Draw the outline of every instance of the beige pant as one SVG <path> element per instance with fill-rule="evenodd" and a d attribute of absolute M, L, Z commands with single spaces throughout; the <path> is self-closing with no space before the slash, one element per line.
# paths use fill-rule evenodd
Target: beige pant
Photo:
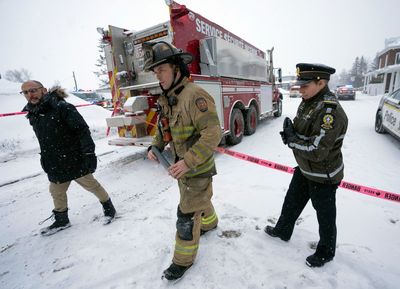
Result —
<path fill-rule="evenodd" d="M 49 189 L 53 199 L 54 205 L 54 210 L 58 212 L 62 212 L 67 210 L 68 206 L 67 201 L 67 191 L 72 181 L 70 181 L 63 183 L 59 184 L 50 182 Z M 94 178 L 92 174 L 88 174 L 84 176 L 74 180 L 75 181 L 86 190 L 94 194 L 100 201 L 100 202 L 104 202 L 108 200 L 109 196 L 105 190 L 98 181 Z"/>
<path fill-rule="evenodd" d="M 178 233 L 176 233 L 176 240 L 173 261 L 176 265 L 187 266 L 192 265 L 196 257 L 199 245 L 200 234 L 201 230 L 206 231 L 210 230 L 216 227 L 218 223 L 217 215 L 211 202 L 212 190 L 212 179 L 210 178 L 193 179 L 189 181 L 180 181 L 179 184 L 181 198 L 179 206 L 182 212 L 184 211 L 182 207 L 186 208 L 184 213 L 194 212 L 193 221 L 193 227 L 192 231 L 193 239 L 189 241 L 180 239 Z M 191 206 L 195 210 L 190 210 Z"/>

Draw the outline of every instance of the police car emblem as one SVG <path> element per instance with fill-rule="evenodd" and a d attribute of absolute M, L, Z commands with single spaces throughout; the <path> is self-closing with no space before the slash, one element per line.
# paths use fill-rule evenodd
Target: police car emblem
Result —
<path fill-rule="evenodd" d="M 322 128 L 327 130 L 332 128 L 333 126 L 332 127 L 334 120 L 334 119 L 333 115 L 329 114 L 325 114 L 323 117 L 323 124 L 321 126 Z"/>
<path fill-rule="evenodd" d="M 208 110 L 208 106 L 206 100 L 202 97 L 197 99 L 196 100 L 196 105 L 201 112 L 206 112 Z"/>

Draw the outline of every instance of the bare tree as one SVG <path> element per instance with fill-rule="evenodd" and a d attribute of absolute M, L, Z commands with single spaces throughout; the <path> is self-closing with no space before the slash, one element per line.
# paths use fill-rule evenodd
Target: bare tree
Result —
<path fill-rule="evenodd" d="M 6 71 L 4 78 L 12 82 L 22 83 L 30 79 L 31 79 L 31 74 L 27 69 L 21 68 L 23 69 L 17 70 L 18 69 L 10 70 Z"/>

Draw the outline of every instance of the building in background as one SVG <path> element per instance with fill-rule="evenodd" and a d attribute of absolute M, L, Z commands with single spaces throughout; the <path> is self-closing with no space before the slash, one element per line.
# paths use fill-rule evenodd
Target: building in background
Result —
<path fill-rule="evenodd" d="M 385 93 L 389 93 L 399 88 L 400 88 L 400 37 L 392 37 L 394 38 L 385 39 L 385 48 L 381 52 L 377 53 L 377 57 L 378 61 L 376 70 L 366 73 L 364 77 L 364 90 L 367 94 L 372 95 L 380 95 Z"/>

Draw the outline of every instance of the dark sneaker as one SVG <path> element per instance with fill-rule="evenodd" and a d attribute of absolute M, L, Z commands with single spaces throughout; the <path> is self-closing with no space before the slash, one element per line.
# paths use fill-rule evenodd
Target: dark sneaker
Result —
<path fill-rule="evenodd" d="M 285 237 L 280 235 L 275 232 L 275 228 L 271 226 L 266 226 L 264 230 L 265 233 L 272 237 L 277 237 L 284 241 L 288 242 L 290 238 Z"/>
<path fill-rule="evenodd" d="M 208 230 L 202 230 L 201 228 L 200 232 L 200 236 L 201 236 L 211 231 L 216 229 L 217 228 L 217 224 L 216 226 Z"/>
<path fill-rule="evenodd" d="M 164 279 L 164 278 L 170 281 L 177 280 L 181 278 L 184 274 L 192 265 L 186 266 L 182 266 L 172 263 L 169 267 L 169 268 L 164 271 L 162 277 L 160 278 Z"/>
<path fill-rule="evenodd" d="M 48 227 L 42 229 L 40 232 L 42 236 L 49 236 L 54 234 L 71 226 L 68 216 L 68 210 L 67 210 L 63 212 L 58 212 L 53 210 L 53 214 L 50 218 L 54 217 L 55 221 L 53 224 Z"/>
<path fill-rule="evenodd" d="M 333 260 L 333 257 L 325 257 L 317 254 L 317 253 L 313 253 L 315 254 L 311 255 L 306 258 L 306 265 L 310 267 L 321 267 L 326 263 Z"/>

